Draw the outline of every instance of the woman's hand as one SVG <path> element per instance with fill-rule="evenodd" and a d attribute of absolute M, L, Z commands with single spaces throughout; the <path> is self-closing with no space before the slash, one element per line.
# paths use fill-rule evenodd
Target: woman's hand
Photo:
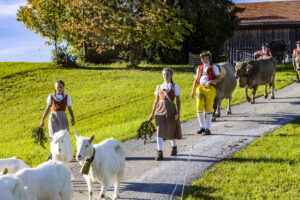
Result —
<path fill-rule="evenodd" d="M 154 117 L 152 113 L 151 116 L 147 119 L 150 121 L 152 121 Z"/>
<path fill-rule="evenodd" d="M 179 115 L 180 114 L 176 113 L 175 118 L 176 121 L 179 120 Z"/>
<path fill-rule="evenodd" d="M 75 125 L 75 119 L 73 117 L 71 120 L 71 124 L 74 125 Z"/>
<path fill-rule="evenodd" d="M 191 98 L 194 98 L 194 92 L 191 93 Z"/>

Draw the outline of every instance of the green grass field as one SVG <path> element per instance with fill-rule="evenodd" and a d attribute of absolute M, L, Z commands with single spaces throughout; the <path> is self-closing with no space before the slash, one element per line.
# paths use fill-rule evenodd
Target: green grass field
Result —
<path fill-rule="evenodd" d="M 299 150 L 300 142 L 300 118 L 291 123 L 282 127 L 267 135 L 258 139 L 246 148 L 236 153 L 231 157 L 220 163 L 215 165 L 212 169 L 204 173 L 202 177 L 192 184 L 182 199 L 189 200 L 239 200 L 265 199 L 280 200 L 293 200 L 300 199 L 300 148 Z"/>
<path fill-rule="evenodd" d="M 165 66 L 148 66 L 144 65 L 137 69 L 125 69 L 125 65 L 121 64 L 105 65 L 95 65 L 87 64 L 72 68 L 61 68 L 48 63 L 0 63 L 0 158 L 5 158 L 15 156 L 22 159 L 31 166 L 35 166 L 45 160 L 49 154 L 49 144 L 46 144 L 47 150 L 33 144 L 33 140 L 31 137 L 31 129 L 35 127 L 39 126 L 46 104 L 47 96 L 54 91 L 54 82 L 60 79 L 66 83 L 65 93 L 70 95 L 72 100 L 72 107 L 74 112 L 76 124 L 70 129 L 72 142 L 75 148 L 75 138 L 72 131 L 76 129 L 79 134 L 87 136 L 94 134 L 96 137 L 95 142 L 99 142 L 106 138 L 112 137 L 122 141 L 136 137 L 138 126 L 149 117 L 155 97 L 153 93 L 157 85 L 163 82 L 161 71 Z M 173 80 L 180 85 L 181 93 L 181 102 L 182 106 L 181 115 L 181 121 L 186 121 L 196 117 L 195 106 L 196 101 L 190 98 L 190 94 L 195 74 L 194 69 L 187 65 L 166 66 L 173 68 L 175 72 Z M 291 65 L 278 65 L 276 77 L 276 89 L 281 88 L 291 83 L 296 79 Z M 244 90 L 238 87 L 234 92 L 232 104 L 237 104 L 245 101 Z M 260 86 L 256 96 L 263 95 L 263 87 Z M 223 101 L 224 106 L 227 101 Z M 47 119 L 45 126 L 47 128 Z"/>

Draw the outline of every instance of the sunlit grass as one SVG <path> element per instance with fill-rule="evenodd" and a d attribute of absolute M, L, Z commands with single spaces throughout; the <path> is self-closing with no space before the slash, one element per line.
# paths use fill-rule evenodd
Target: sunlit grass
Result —
<path fill-rule="evenodd" d="M 287 125 L 286 125 L 271 133 L 258 139 L 246 148 L 234 154 L 233 156 L 218 164 L 208 171 L 198 180 L 194 182 L 185 195 L 183 199 L 189 200 L 200 199 L 206 200 L 211 199 L 221 199 L 228 200 L 237 199 L 241 200 L 246 199 L 279 199 L 283 200 L 288 199 L 300 199 L 300 175 L 299 171 L 300 167 L 300 140 L 298 140 L 300 136 L 300 119 L 299 119 Z"/>
<path fill-rule="evenodd" d="M 33 166 L 44 161 L 49 153 L 49 149 L 45 150 L 40 147 L 34 146 L 31 136 L 31 129 L 35 127 L 39 126 L 46 104 L 46 99 L 48 95 L 54 91 L 54 82 L 60 79 L 66 83 L 65 93 L 70 95 L 72 100 L 72 107 L 75 115 L 76 125 L 71 128 L 71 141 L 75 144 L 73 133 L 74 127 L 81 134 L 87 136 L 94 134 L 96 137 L 95 141 L 98 142 L 106 138 L 113 137 L 122 141 L 136 137 L 138 126 L 149 117 L 155 97 L 153 93 L 157 85 L 163 82 L 161 71 L 164 65 L 143 65 L 139 68 L 135 69 L 126 69 L 126 65 L 122 64 L 104 65 L 99 65 L 87 64 L 72 68 L 60 68 L 48 63 L 0 63 L 0 158 L 15 156 L 22 159 L 26 162 Z M 181 114 L 181 121 L 186 121 L 196 117 L 195 107 L 195 100 L 190 98 L 190 94 L 193 82 L 194 69 L 187 65 L 172 65 L 171 67 L 175 70 L 174 81 L 179 84 L 181 91 L 181 101 L 182 105 Z M 291 65 L 283 67 L 278 65 L 278 71 L 276 77 L 276 88 L 278 89 L 291 83 L 295 80 Z M 245 101 L 243 89 L 237 88 L 234 93 L 232 103 L 235 104 Z M 263 87 L 260 87 L 256 95 L 263 95 Z M 45 126 L 47 128 L 47 119 Z"/>

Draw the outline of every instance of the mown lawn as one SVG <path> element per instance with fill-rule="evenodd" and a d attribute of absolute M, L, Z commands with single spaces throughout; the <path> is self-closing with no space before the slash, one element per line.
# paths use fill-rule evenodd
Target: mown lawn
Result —
<path fill-rule="evenodd" d="M 184 200 L 220 200 L 258 200 L 262 199 L 283 200 L 293 200 L 300 199 L 300 148 L 300 118 L 291 123 L 282 127 L 267 135 L 258 139 L 246 148 L 234 154 L 233 156 L 218 164 L 204 174 L 200 179 L 193 183 L 184 196 Z"/>
<path fill-rule="evenodd" d="M 33 144 L 33 140 L 31 137 L 31 129 L 35 127 L 39 126 L 46 104 L 46 99 L 48 95 L 54 91 L 54 82 L 60 79 L 66 83 L 65 93 L 70 95 L 72 100 L 72 106 L 74 113 L 76 122 L 75 126 L 71 127 L 71 139 L 73 144 L 75 144 L 75 138 L 73 134 L 74 127 L 79 134 L 87 136 L 94 134 L 96 137 L 95 142 L 99 142 L 106 138 L 112 137 L 122 141 L 135 137 L 138 127 L 143 121 L 147 120 L 152 110 L 152 106 L 155 98 L 153 93 L 157 85 L 163 82 L 161 71 L 165 66 L 145 65 L 137 69 L 127 70 L 123 64 L 103 65 L 84 65 L 72 68 L 61 68 L 48 63 L 0 63 L 0 158 L 5 158 L 15 156 L 22 159 L 30 165 L 34 166 L 44 161 L 47 157 L 49 153 L 49 144 L 46 144 L 47 150 Z M 195 106 L 195 100 L 190 99 L 190 94 L 193 82 L 194 70 L 187 65 L 177 65 L 175 66 L 167 66 L 175 69 L 174 81 L 179 84 L 181 91 L 181 101 L 182 105 L 181 116 L 181 121 L 186 121 L 196 117 Z M 276 89 L 281 88 L 295 81 L 295 74 L 292 70 L 292 65 L 278 65 L 276 79 Z M 232 103 L 237 104 L 245 101 L 243 89 L 237 88 L 234 93 Z M 263 94 L 263 87 L 260 87 L 256 95 L 259 96 Z M 45 126 L 47 128 L 47 119 Z M 226 101 L 222 103 L 225 105 Z"/>

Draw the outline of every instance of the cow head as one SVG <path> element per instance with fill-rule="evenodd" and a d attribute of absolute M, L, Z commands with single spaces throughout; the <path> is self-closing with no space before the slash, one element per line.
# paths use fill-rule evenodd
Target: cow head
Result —
<path fill-rule="evenodd" d="M 247 62 L 237 62 L 235 68 L 236 71 L 235 75 L 238 80 L 238 86 L 241 87 L 245 87 L 247 85 L 248 77 L 251 72 L 251 70 L 253 66 Z"/>

